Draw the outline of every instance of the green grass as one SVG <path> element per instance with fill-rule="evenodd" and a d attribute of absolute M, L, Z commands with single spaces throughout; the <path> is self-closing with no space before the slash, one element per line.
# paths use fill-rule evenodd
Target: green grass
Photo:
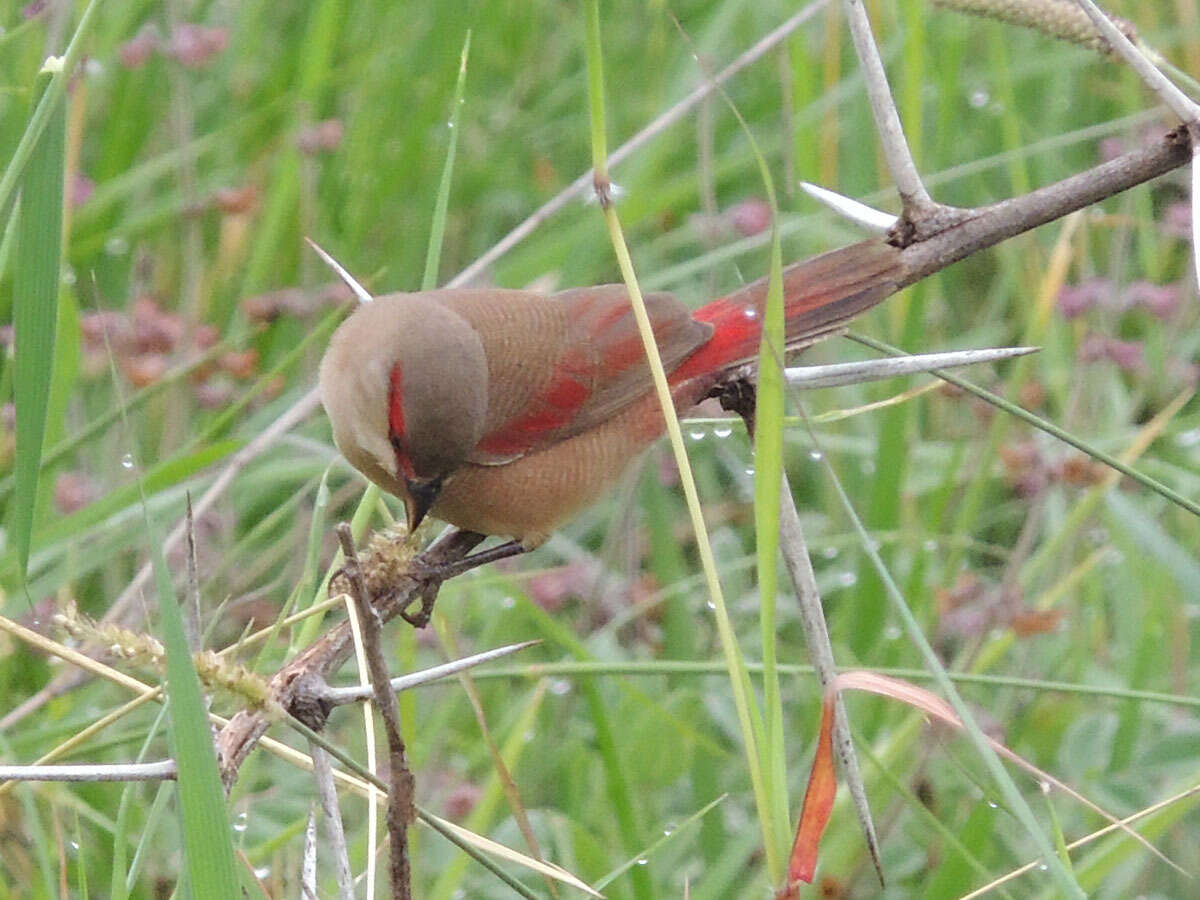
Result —
<path fill-rule="evenodd" d="M 39 483 L 30 493 L 31 452 L 0 422 L 0 613 L 50 634 L 53 606 L 71 599 L 99 618 L 145 560 L 148 535 L 131 460 L 140 462 L 149 518 L 165 532 L 228 459 L 312 387 L 332 308 L 318 296 L 333 279 L 302 241 L 312 236 L 373 292 L 416 289 L 434 267 L 442 284 L 592 164 L 583 5 L 388 3 L 198 6 L 195 22 L 228 30 L 228 47 L 194 68 L 154 53 L 140 69 L 123 66 L 117 51 L 147 23 L 169 32 L 167 12 L 156 4 L 105 0 L 77 48 L 90 62 L 61 102 L 68 198 L 84 175 L 95 188 L 67 209 L 56 345 L 63 365 L 43 372 L 46 427 Z M 831 463 L 902 595 L 980 723 L 1016 751 L 1120 816 L 1145 808 L 1199 782 L 1200 520 L 1159 493 L 1088 467 L 1078 451 L 957 391 L 936 389 L 898 406 L 844 418 L 819 416 L 885 399 L 920 383 L 910 380 L 805 395 L 826 460 L 815 460 L 804 428 L 786 426 L 782 442 L 840 664 L 927 672 L 823 467 Z M 764 897 L 769 884 L 742 731 L 665 441 L 620 489 L 515 568 L 487 570 L 445 588 L 437 610 L 463 653 L 530 637 L 544 640 L 477 684 L 493 739 L 507 761 L 545 858 L 619 897 Z M 1041 355 L 966 376 L 1192 500 L 1200 499 L 1200 405 L 1186 394 L 1200 350 L 1200 305 L 1188 275 L 1191 249 L 1171 226 L 1187 186 L 1181 172 L 951 267 L 856 323 L 856 330 L 911 352 L 1037 340 Z M 871 5 L 900 110 L 937 199 L 964 206 L 986 203 L 1095 165 L 1105 138 L 1132 146 L 1162 125 L 1141 115 L 1152 103 L 1129 72 L 1072 46 L 908 2 Z M 847 697 L 892 897 L 957 897 L 1035 858 L 1034 842 L 998 797 L 969 741 L 926 727 L 912 711 L 877 698 Z M 292 596 L 298 610 L 317 599 L 336 548 L 330 526 L 358 509 L 364 485 L 336 456 L 322 415 L 248 465 L 198 530 L 202 603 L 216 648 L 235 641 L 252 618 L 264 628 Z M 784 180 L 786 154 L 799 177 L 894 209 L 850 45 L 835 18 L 821 16 L 727 86 L 777 184 L 783 263 L 859 238 Z M 700 222 L 706 183 L 723 211 L 766 195 L 751 143 L 717 97 L 706 137 L 694 113 L 610 173 L 624 191 L 617 208 L 643 290 L 671 290 L 695 304 L 769 270 L 769 236 Z M 0 897 L 54 896 L 60 874 L 78 895 L 131 880 L 129 897 L 149 897 L 183 871 L 178 791 L 151 785 L 35 785 L 0 795 Z M 717 70 L 793 12 L 789 5 L 694 1 L 670 6 L 619 1 L 600 5 L 607 146 L 613 150 L 704 78 L 667 12 L 677 15 L 707 69 Z M 520 851 L 527 850 L 464 691 L 453 681 L 401 698 L 420 805 Z M 683 425 L 734 634 L 758 705 L 774 702 L 764 687 L 750 449 L 742 427 Z M 22 159 L 49 34 L 61 54 L 78 26 L 82 2 L 69 23 L 2 12 L 0 43 L 0 316 L 11 322 L 30 243 L 7 219 Z M 229 801 L 235 842 L 271 896 L 295 896 L 312 776 L 259 751 L 246 765 Z M 621 279 L 604 222 L 596 207 L 574 202 L 492 266 L 489 283 L 568 287 Z M 783 784 L 772 799 L 795 816 L 808 772 L 821 704 L 788 585 L 780 583 L 773 638 L 782 720 Z M 1195 886 L 1120 835 L 1073 852 L 1070 869 L 1091 897 L 1188 896 Z M 130 697 L 97 679 L 0 734 L 3 762 L 30 762 Z M 418 895 L 510 897 L 510 888 L 424 827 L 412 833 Z M 823 844 L 818 877 L 859 897 L 876 890 L 858 824 L 842 790 Z M 1179 286 L 1180 306 L 1165 320 L 1140 306 L 1097 305 L 1069 320 L 1055 305 L 1059 287 L 1088 279 Z M 1177 2 L 1110 3 L 1179 67 L 1198 74 L 1200 34 Z M 70 761 L 115 762 L 167 755 L 168 734 L 147 704 L 70 754 Z M 6 636 L 0 656 L 0 717 L 65 668 Z M 1144 833 L 1183 868 L 1200 873 L 1196 796 L 1152 816 Z M 1106 824 L 1082 808 L 1013 773 L 1047 838 L 1069 842 Z M 395 670 L 439 661 L 436 644 L 390 625 Z M 366 759 L 360 714 L 335 712 L 327 735 L 357 760 Z M 244 300 L 291 287 L 311 292 L 269 321 L 248 317 Z M 241 657 L 272 673 L 305 631 L 289 628 Z M 365 869 L 365 803 L 343 793 L 352 866 Z M 132 316 L 144 330 L 140 345 L 112 331 L 108 349 L 96 339 L 96 315 Z M 1061 614 L 1045 633 L 1016 634 L 1009 624 L 1014 605 Z M 1138 366 L 1081 358 L 1109 337 L 1140 347 Z M 336 147 L 307 153 L 296 138 L 328 118 L 342 126 Z M 1011 896 L 1052 896 L 1057 884 L 1037 869 L 1008 886 Z M 813 362 L 859 358 L 864 348 L 840 339 L 810 350 Z M 379 529 L 401 506 L 368 498 L 357 521 Z M 194 363 L 215 338 L 258 358 Z M 0 402 L 13 401 L 23 379 L 8 353 L 0 370 Z M 22 515 L 30 516 L 29 595 L 21 588 Z M 542 876 L 502 863 L 535 896 L 549 896 Z M 165 367 L 148 381 L 131 379 L 148 360 Z M 177 589 L 184 584 L 182 556 L 168 554 Z M 711 170 L 699 162 L 702 141 L 713 143 Z"/>

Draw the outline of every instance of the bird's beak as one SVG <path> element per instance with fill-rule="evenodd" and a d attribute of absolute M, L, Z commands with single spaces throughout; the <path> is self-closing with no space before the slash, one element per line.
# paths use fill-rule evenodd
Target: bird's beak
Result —
<path fill-rule="evenodd" d="M 410 533 L 418 527 L 431 509 L 442 487 L 442 479 L 438 477 L 426 481 L 416 480 L 406 480 L 405 484 L 408 494 L 406 508 Z"/>

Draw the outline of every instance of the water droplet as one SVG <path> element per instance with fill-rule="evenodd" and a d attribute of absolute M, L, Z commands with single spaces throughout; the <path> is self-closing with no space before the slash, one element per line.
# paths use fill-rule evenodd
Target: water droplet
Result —
<path fill-rule="evenodd" d="M 706 435 L 705 429 L 692 429 L 688 432 L 690 440 L 699 441 L 703 440 Z"/>
<path fill-rule="evenodd" d="M 134 460 L 132 454 L 126 453 L 121 459 L 121 466 L 126 469 L 129 470 L 133 469 L 134 465 Z"/>
<path fill-rule="evenodd" d="M 570 680 L 564 679 L 556 679 L 551 682 L 549 686 L 549 690 L 553 694 L 561 696 L 570 692 L 571 688 Z"/>
<path fill-rule="evenodd" d="M 649 860 L 646 858 L 639 858 L 636 862 L 637 865 L 642 866 L 647 865 Z"/>
<path fill-rule="evenodd" d="M 98 59 L 93 57 L 87 59 L 84 66 L 86 75 L 90 77 L 98 77 L 104 73 L 104 64 Z"/>
<path fill-rule="evenodd" d="M 713 430 L 714 436 L 718 438 L 728 438 L 732 433 L 733 429 L 729 426 L 716 426 Z"/>
<path fill-rule="evenodd" d="M 743 312 L 745 318 L 752 319 L 758 319 L 758 312 L 756 308 L 750 307 L 746 307 Z"/>
<path fill-rule="evenodd" d="M 1047 871 L 1049 867 L 1047 863 L 1041 862 L 1038 866 L 1038 871 Z"/>
<path fill-rule="evenodd" d="M 933 552 L 937 550 L 937 544 L 936 540 L 932 539 L 928 539 L 924 541 L 922 547 L 927 552 Z"/>
<path fill-rule="evenodd" d="M 857 581 L 857 575 L 853 572 L 848 571 L 841 573 L 838 579 L 840 585 L 846 587 L 853 586 Z"/>
<path fill-rule="evenodd" d="M 126 254 L 129 249 L 128 243 L 123 237 L 115 236 L 108 239 L 105 244 L 105 252 L 111 256 L 121 256 Z"/>
<path fill-rule="evenodd" d="M 899 639 L 902 633 L 901 628 L 894 624 L 890 624 L 884 628 L 883 635 L 886 640 L 893 641 Z"/>
<path fill-rule="evenodd" d="M 984 90 L 978 89 L 971 92 L 968 99 L 969 104 L 972 108 L 979 109 L 987 105 L 990 99 L 988 93 Z"/>
<path fill-rule="evenodd" d="M 716 605 L 712 600 L 708 600 L 705 604 L 708 610 L 712 611 L 716 611 Z"/>
<path fill-rule="evenodd" d="M 1043 794 L 1048 795 L 1051 791 L 1051 785 L 1049 781 L 1045 780 L 1039 780 L 1039 788 Z"/>
<path fill-rule="evenodd" d="M 514 597 L 510 595 L 507 595 L 501 600 L 502 608 L 506 609 L 510 609 L 514 607 L 516 603 L 516 601 Z"/>
<path fill-rule="evenodd" d="M 744 472 L 746 476 L 753 477 L 755 474 L 755 469 L 752 465 L 745 468 Z"/>
<path fill-rule="evenodd" d="M 256 879 L 263 880 L 270 876 L 271 872 L 271 868 L 268 866 L 264 866 L 253 869 Z"/>
<path fill-rule="evenodd" d="M 994 809 L 998 809 L 998 804 L 992 800 L 988 800 L 987 803 L 988 807 Z"/>
<path fill-rule="evenodd" d="M 79 843 L 74 840 L 70 840 L 69 845 L 70 849 L 74 851 L 78 851 L 80 847 Z"/>
<path fill-rule="evenodd" d="M 823 459 L 823 455 L 821 451 L 813 449 L 809 453 L 809 458 L 814 461 L 819 461 Z"/>
<path fill-rule="evenodd" d="M 1200 445 L 1200 428 L 1195 428 L 1180 433 L 1176 438 L 1177 445 L 1183 448 L 1188 448 Z"/>
<path fill-rule="evenodd" d="M 454 124 L 453 120 L 451 120 L 447 122 L 447 126 L 450 130 L 454 128 Z"/>
<path fill-rule="evenodd" d="M 76 274 L 72 268 L 68 267 L 62 272 L 62 283 L 67 286 L 72 286 L 76 284 Z"/>
<path fill-rule="evenodd" d="M 822 551 L 823 558 L 830 560 L 835 559 L 839 554 L 839 548 L 832 546 L 827 546 Z"/>
<path fill-rule="evenodd" d="M 663 832 L 664 836 L 670 836 L 674 831 L 676 827 L 674 823 L 667 823 L 664 827 Z"/>
<path fill-rule="evenodd" d="M 235 818 L 233 825 L 233 830 L 240 833 L 245 832 L 248 827 L 248 814 L 245 812 L 240 812 Z"/>

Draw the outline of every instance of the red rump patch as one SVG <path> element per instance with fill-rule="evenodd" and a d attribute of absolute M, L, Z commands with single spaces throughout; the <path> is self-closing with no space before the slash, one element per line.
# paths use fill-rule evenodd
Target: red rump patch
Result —
<path fill-rule="evenodd" d="M 748 311 L 746 307 L 722 297 L 693 312 L 695 319 L 712 324 L 714 328 L 713 337 L 680 365 L 670 376 L 671 382 L 677 384 L 690 378 L 718 372 L 738 360 L 752 358 L 757 352 L 761 336 L 761 320 L 755 311 Z"/>
<path fill-rule="evenodd" d="M 405 425 L 403 406 L 402 377 L 402 366 L 397 362 L 391 369 L 389 378 L 388 414 L 389 440 L 393 448 L 399 470 L 408 478 L 415 478 L 415 473 L 404 447 Z"/>

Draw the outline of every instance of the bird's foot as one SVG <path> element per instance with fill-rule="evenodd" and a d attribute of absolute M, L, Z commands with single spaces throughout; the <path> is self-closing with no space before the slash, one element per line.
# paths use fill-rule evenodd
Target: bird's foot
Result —
<path fill-rule="evenodd" d="M 717 398 L 722 408 L 739 415 L 745 422 L 752 433 L 756 404 L 756 386 L 748 377 L 742 376 L 719 384 L 709 395 Z"/>
<path fill-rule="evenodd" d="M 526 552 L 527 548 L 521 542 L 513 540 L 469 555 L 461 559 L 442 563 L 432 563 L 418 562 L 414 573 L 439 584 L 480 566 L 516 556 Z"/>
<path fill-rule="evenodd" d="M 515 556 L 525 552 L 527 548 L 521 543 L 514 540 L 472 554 L 461 559 L 449 562 L 431 563 L 418 559 L 413 562 L 411 574 L 425 583 L 420 593 L 400 612 L 400 616 L 416 628 L 424 628 L 430 620 L 440 586 L 446 581 L 480 566 Z M 409 611 L 418 598 L 420 602 L 420 608 L 414 612 Z"/>

